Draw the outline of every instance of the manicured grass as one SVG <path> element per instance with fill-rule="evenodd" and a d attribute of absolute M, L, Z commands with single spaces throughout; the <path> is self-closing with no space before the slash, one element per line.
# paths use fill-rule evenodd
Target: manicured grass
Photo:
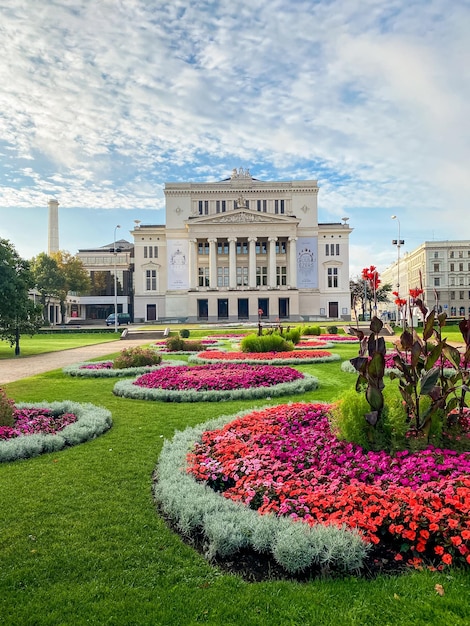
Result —
<path fill-rule="evenodd" d="M 32 337 L 26 336 L 22 336 L 20 340 L 20 357 L 14 357 L 15 347 L 11 347 L 7 341 L 0 341 L 0 359 L 16 358 L 49 352 L 61 351 L 62 350 L 101 343 L 118 341 L 122 333 L 117 333 L 74 333 L 66 334 L 62 333 L 52 334 L 37 334 Z"/>
<path fill-rule="evenodd" d="M 381 577 L 371 580 L 352 577 L 340 580 L 319 579 L 304 583 L 285 581 L 250 583 L 213 567 L 166 526 L 155 510 L 151 496 L 151 478 L 164 438 L 172 438 L 174 431 L 223 414 L 231 415 L 244 408 L 300 400 L 295 396 L 265 401 L 236 401 L 216 403 L 172 404 L 126 399 L 112 396 L 113 379 L 74 379 L 58 370 L 6 385 L 7 393 L 17 401 L 34 402 L 69 399 L 90 402 L 110 408 L 115 423 L 108 433 L 86 444 L 26 461 L 0 465 L 1 502 L 0 507 L 0 623 L 11 625 L 70 625 L 90 624 L 183 626 L 202 623 L 216 625 L 371 625 L 462 626 L 470 622 L 470 573 L 456 570 L 440 573 L 410 571 L 401 577 Z M 298 366 L 320 379 L 320 389 L 305 394 L 304 400 L 335 400 L 344 389 L 355 385 L 355 376 L 340 371 L 340 362 Z M 357 355 L 357 347 L 337 345 L 334 351 L 347 358 Z M 436 593 L 435 584 L 443 585 L 444 595 Z"/>

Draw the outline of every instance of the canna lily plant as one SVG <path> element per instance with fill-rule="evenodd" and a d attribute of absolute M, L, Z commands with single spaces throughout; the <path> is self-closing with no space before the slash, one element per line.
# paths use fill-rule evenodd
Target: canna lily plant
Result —
<path fill-rule="evenodd" d="M 397 352 L 393 359 L 395 367 L 399 372 L 390 374 L 390 380 L 397 379 L 402 400 L 409 434 L 429 440 L 432 425 L 437 423 L 438 427 L 457 425 L 468 412 L 466 395 L 469 390 L 470 376 L 470 319 L 461 321 L 459 326 L 465 345 L 462 355 L 457 348 L 448 344 L 446 339 L 442 337 L 442 330 L 446 323 L 446 313 L 437 314 L 435 310 L 428 310 L 420 296 L 423 289 L 411 289 L 409 307 L 415 306 L 420 310 L 424 320 L 422 338 L 414 328 L 407 326 L 400 337 Z M 376 317 L 372 317 L 368 335 L 358 328 L 350 327 L 350 332 L 358 338 L 360 345 L 358 356 L 349 360 L 359 374 L 356 384 L 356 391 L 364 393 L 371 410 L 363 415 L 366 421 L 371 427 L 378 427 L 385 410 L 384 394 L 385 356 L 386 352 L 385 341 L 379 334 L 383 327 L 382 321 Z M 454 371 L 453 375 L 444 374 L 444 363 L 447 359 Z M 370 438 L 375 438 L 372 430 Z"/>

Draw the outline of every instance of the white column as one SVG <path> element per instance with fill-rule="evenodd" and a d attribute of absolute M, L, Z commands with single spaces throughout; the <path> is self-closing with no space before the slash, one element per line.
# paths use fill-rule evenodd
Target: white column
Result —
<path fill-rule="evenodd" d="M 289 237 L 288 241 L 289 241 L 288 269 L 288 273 L 287 282 L 289 287 L 293 288 L 297 288 L 297 262 L 296 245 L 297 237 Z"/>
<path fill-rule="evenodd" d="M 197 239 L 189 239 L 189 253 L 188 257 L 189 269 L 189 288 L 194 290 L 197 286 Z"/>
<path fill-rule="evenodd" d="M 276 286 L 276 249 L 275 245 L 277 241 L 277 237 L 268 237 L 269 246 L 268 267 L 268 287 L 275 288 Z"/>
<path fill-rule="evenodd" d="M 236 288 L 236 245 L 237 237 L 228 237 L 229 249 L 229 288 L 234 289 Z"/>
<path fill-rule="evenodd" d="M 208 240 L 209 244 L 209 288 L 217 288 L 217 266 L 216 247 L 217 239 L 213 238 Z"/>
<path fill-rule="evenodd" d="M 249 247 L 248 271 L 249 281 L 249 285 L 250 289 L 256 288 L 256 245 L 257 237 L 248 237 Z"/>

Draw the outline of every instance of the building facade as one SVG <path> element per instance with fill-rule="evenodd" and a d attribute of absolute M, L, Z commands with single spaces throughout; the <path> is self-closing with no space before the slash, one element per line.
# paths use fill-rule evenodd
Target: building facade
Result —
<path fill-rule="evenodd" d="M 440 312 L 446 312 L 449 317 L 470 315 L 470 240 L 457 240 L 453 241 L 426 241 L 410 253 L 406 253 L 403 257 L 383 271 L 381 275 L 382 283 L 391 283 L 395 292 L 398 281 L 400 285 L 399 293 L 401 297 L 407 297 L 410 289 L 423 287 L 424 293 L 422 297 L 429 309 L 435 307 Z M 390 302 L 389 309 L 393 312 L 394 305 Z"/>
<path fill-rule="evenodd" d="M 134 319 L 140 322 L 164 320 L 178 320 L 192 322 L 226 322 L 291 320 L 302 321 L 350 319 L 349 262 L 349 235 L 352 230 L 344 217 L 343 223 L 319 223 L 317 206 L 318 186 L 316 180 L 277 182 L 265 182 L 253 178 L 248 170 L 233 169 L 231 177 L 215 183 L 169 183 L 165 184 L 166 216 L 165 225 L 146 225 L 138 223 L 132 232 L 134 239 Z"/>
<path fill-rule="evenodd" d="M 99 248 L 91 249 L 80 249 L 76 255 L 81 261 L 90 275 L 92 287 L 90 294 L 80 296 L 69 293 L 67 300 L 67 321 L 80 321 L 87 320 L 104 321 L 109 314 L 113 313 L 116 303 L 118 312 L 133 314 L 132 306 L 133 298 L 133 243 L 122 239 Z"/>

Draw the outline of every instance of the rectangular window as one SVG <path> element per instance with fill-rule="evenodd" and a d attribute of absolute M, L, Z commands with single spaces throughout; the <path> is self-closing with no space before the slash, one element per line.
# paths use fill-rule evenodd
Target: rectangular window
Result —
<path fill-rule="evenodd" d="M 326 244 L 325 247 L 325 255 L 328 256 L 329 256 L 329 244 Z"/>
<path fill-rule="evenodd" d="M 265 241 L 257 241 L 255 245 L 255 248 L 256 254 L 261 254 L 266 255 L 267 253 L 267 242 Z"/>
<path fill-rule="evenodd" d="M 245 203 L 247 209 L 249 209 L 249 200 L 246 200 Z"/>
<path fill-rule="evenodd" d="M 285 212 L 285 201 L 283 200 L 275 200 L 274 203 L 274 210 L 275 214 L 284 214 Z"/>
<path fill-rule="evenodd" d="M 222 255 L 228 255 L 229 253 L 229 246 L 228 242 L 219 242 L 218 240 L 217 245 L 217 254 Z"/>
<path fill-rule="evenodd" d="M 439 272 L 439 264 L 437 263 L 436 262 L 433 266 L 433 271 L 435 272 Z"/>
<path fill-rule="evenodd" d="M 458 257 L 461 258 L 463 258 L 463 251 L 459 251 L 458 253 Z"/>
<path fill-rule="evenodd" d="M 459 291 L 459 299 L 462 300 L 464 299 L 464 291 Z"/>
<path fill-rule="evenodd" d="M 285 266 L 277 266 L 276 269 L 276 285 L 279 286 L 283 286 L 287 285 L 287 267 Z"/>
<path fill-rule="evenodd" d="M 247 255 L 248 253 L 248 242 L 246 241 L 237 241 L 236 244 L 236 254 L 239 255 Z"/>
<path fill-rule="evenodd" d="M 327 270 L 328 286 L 330 288 L 337 288 L 338 286 L 338 269 L 336 268 L 328 268 Z"/>
<path fill-rule="evenodd" d="M 340 254 L 340 244 L 336 244 L 336 255 L 339 256 Z"/>
<path fill-rule="evenodd" d="M 256 266 L 256 284 L 258 287 L 261 286 L 267 286 L 267 282 L 268 268 L 266 267 L 262 267 L 258 266 L 257 268 Z"/>
<path fill-rule="evenodd" d="M 198 283 L 199 287 L 209 287 L 209 268 L 207 267 L 199 267 L 198 270 Z"/>
<path fill-rule="evenodd" d="M 220 202 L 218 199 L 216 202 L 216 213 L 220 213 Z"/>
<path fill-rule="evenodd" d="M 435 287 L 440 286 L 440 279 L 439 277 L 435 277 L 434 280 L 434 285 Z"/>
<path fill-rule="evenodd" d="M 287 245 L 285 241 L 277 241 L 276 244 L 276 254 L 286 254 L 286 249 Z"/>
<path fill-rule="evenodd" d="M 146 270 L 146 290 L 149 291 L 156 291 L 157 289 L 157 281 L 156 270 Z"/>
<path fill-rule="evenodd" d="M 455 291 L 451 291 L 450 294 L 450 298 L 451 300 L 455 300 Z"/>
<path fill-rule="evenodd" d="M 434 254 L 434 258 L 436 258 L 434 259 L 439 258 L 439 254 L 438 251 L 435 251 Z"/>
<path fill-rule="evenodd" d="M 455 286 L 455 279 L 454 277 L 450 277 L 450 286 Z"/>
<path fill-rule="evenodd" d="M 454 251 L 451 251 L 450 254 L 450 258 L 452 258 L 453 260 L 454 256 Z"/>
<path fill-rule="evenodd" d="M 199 215 L 203 215 L 203 201 L 198 201 L 198 213 Z"/>
<path fill-rule="evenodd" d="M 226 212 L 226 202 L 225 200 L 219 201 L 221 200 L 217 200 L 216 203 L 216 213 L 225 212 Z"/>
<path fill-rule="evenodd" d="M 198 254 L 201 255 L 209 255 L 209 243 L 207 242 L 198 242 Z"/>
<path fill-rule="evenodd" d="M 237 277 L 237 286 L 247 286 L 248 284 L 248 267 L 242 267 L 238 266 L 236 269 Z"/>
<path fill-rule="evenodd" d="M 450 271 L 453 272 L 455 271 L 455 265 L 456 264 L 452 263 L 450 265 Z"/>
<path fill-rule="evenodd" d="M 459 271 L 462 272 L 464 271 L 464 265 L 463 263 L 459 263 Z"/>
<path fill-rule="evenodd" d="M 218 267 L 217 268 L 217 286 L 220 287 L 228 287 L 229 283 L 229 268 L 220 266 Z"/>

